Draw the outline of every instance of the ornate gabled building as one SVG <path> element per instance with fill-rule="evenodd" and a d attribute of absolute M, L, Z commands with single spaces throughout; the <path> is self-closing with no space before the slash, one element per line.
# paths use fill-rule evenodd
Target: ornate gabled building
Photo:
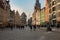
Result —
<path fill-rule="evenodd" d="M 10 27 L 14 27 L 15 25 L 15 10 L 11 11 L 10 12 L 9 24 Z"/>
<path fill-rule="evenodd" d="M 8 18 L 8 22 L 9 21 L 11 10 L 10 3 L 9 5 L 10 1 L 8 0 L 5 2 L 7 3 L 6 6 L 7 4 L 6 9 Z"/>
<path fill-rule="evenodd" d="M 26 26 L 27 24 L 27 16 L 24 11 L 21 15 L 21 26 Z"/>
<path fill-rule="evenodd" d="M 8 25 L 9 17 L 10 9 L 9 0 L 0 0 L 0 27 L 4 27 Z"/>
<path fill-rule="evenodd" d="M 40 19 L 41 7 L 41 3 L 40 5 L 39 0 L 36 0 L 36 2 L 34 8 L 34 13 L 32 15 L 32 25 L 40 26 Z"/>
<path fill-rule="evenodd" d="M 20 26 L 21 24 L 21 20 L 20 15 L 18 11 L 16 11 L 15 18 L 15 24 L 16 26 Z"/>

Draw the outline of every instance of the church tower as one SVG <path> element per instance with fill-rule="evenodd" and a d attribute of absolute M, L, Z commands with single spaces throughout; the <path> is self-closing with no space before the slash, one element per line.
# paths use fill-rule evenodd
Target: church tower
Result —
<path fill-rule="evenodd" d="M 32 25 L 40 26 L 40 19 L 41 7 L 41 3 L 40 5 L 39 0 L 36 0 L 35 6 L 34 7 L 34 11 L 32 15 Z"/>
<path fill-rule="evenodd" d="M 35 6 L 34 9 L 36 10 L 40 10 L 41 8 L 41 3 L 40 5 L 39 0 L 36 0 Z"/>

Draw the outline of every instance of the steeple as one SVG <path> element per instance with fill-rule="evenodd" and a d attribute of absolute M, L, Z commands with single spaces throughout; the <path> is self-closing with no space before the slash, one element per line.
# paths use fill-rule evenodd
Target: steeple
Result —
<path fill-rule="evenodd" d="M 9 4 L 10 0 L 6 0 L 7 4 Z"/>
<path fill-rule="evenodd" d="M 36 0 L 36 3 L 40 1 L 38 0 Z"/>
<path fill-rule="evenodd" d="M 39 0 L 36 0 L 35 7 L 35 9 L 39 9 L 39 11 L 41 7 L 41 3 L 40 5 Z"/>

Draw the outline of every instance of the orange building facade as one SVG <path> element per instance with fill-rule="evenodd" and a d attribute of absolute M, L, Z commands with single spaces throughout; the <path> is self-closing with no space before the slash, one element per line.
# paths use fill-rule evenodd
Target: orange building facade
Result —
<path fill-rule="evenodd" d="M 48 0 L 46 0 L 45 12 L 45 22 L 48 23 L 49 23 L 49 5 Z"/>
<path fill-rule="evenodd" d="M 46 4 L 45 13 L 45 21 L 51 23 L 49 24 L 53 27 L 60 27 L 60 0 L 46 0 Z"/>

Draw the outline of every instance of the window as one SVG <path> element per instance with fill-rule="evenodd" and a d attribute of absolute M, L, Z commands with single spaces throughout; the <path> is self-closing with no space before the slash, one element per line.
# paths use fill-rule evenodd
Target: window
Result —
<path fill-rule="evenodd" d="M 57 9 L 54 7 L 53 6 L 52 11 L 55 11 Z"/>
<path fill-rule="evenodd" d="M 50 8 L 49 13 L 51 13 L 51 9 Z"/>
<path fill-rule="evenodd" d="M 54 1 L 53 0 L 52 5 L 55 5 L 57 3 Z"/>
<path fill-rule="evenodd" d="M 53 5 L 49 4 L 49 8 Z"/>
<path fill-rule="evenodd" d="M 56 19 L 56 14 L 54 12 L 52 15 L 53 20 L 55 17 Z"/>

